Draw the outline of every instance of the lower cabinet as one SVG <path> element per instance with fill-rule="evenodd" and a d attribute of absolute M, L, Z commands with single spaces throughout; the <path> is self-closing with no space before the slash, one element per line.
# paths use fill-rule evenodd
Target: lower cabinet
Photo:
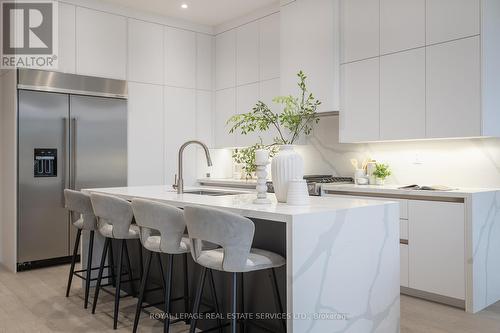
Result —
<path fill-rule="evenodd" d="M 407 244 L 400 244 L 400 285 L 403 287 L 409 287 L 409 248 Z"/>
<path fill-rule="evenodd" d="M 339 195 L 328 195 L 343 198 L 395 201 L 400 204 L 400 285 L 404 287 L 461 300 L 465 300 L 465 208 L 464 203 L 387 198 L 363 196 Z"/>
<path fill-rule="evenodd" d="M 438 202 L 410 200 L 408 205 L 409 217 L 409 287 L 415 289 L 458 299 L 465 299 L 465 211 L 463 203 Z"/>

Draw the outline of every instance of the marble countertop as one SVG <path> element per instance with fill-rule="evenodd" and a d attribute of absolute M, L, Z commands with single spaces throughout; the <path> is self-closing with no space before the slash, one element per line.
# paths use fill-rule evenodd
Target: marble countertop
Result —
<path fill-rule="evenodd" d="M 494 188 L 459 188 L 448 191 L 430 191 L 420 190 L 402 189 L 398 188 L 406 185 L 366 185 L 344 184 L 324 184 L 322 186 L 323 190 L 328 191 L 346 192 L 367 193 L 397 195 L 425 196 L 442 197 L 464 198 L 476 193 L 491 192 L 499 191 L 500 189 Z"/>
<path fill-rule="evenodd" d="M 306 206 L 294 206 L 283 203 L 277 203 L 274 194 L 267 194 L 273 203 L 265 205 L 254 204 L 253 201 L 256 197 L 255 193 L 242 190 L 218 189 L 221 191 L 238 193 L 234 195 L 213 196 L 184 193 L 179 195 L 171 186 L 144 186 L 140 187 L 125 187 L 90 189 L 84 189 L 83 191 L 88 193 L 95 192 L 113 195 L 126 199 L 141 198 L 159 201 L 171 204 L 180 207 L 191 204 L 208 206 L 227 210 L 250 218 L 254 218 L 285 222 L 291 222 L 294 216 L 299 216 L 320 214 L 327 213 L 334 213 L 338 211 L 353 209 L 370 206 L 378 206 L 387 204 L 391 201 L 384 201 L 364 199 L 337 198 L 325 197 L 310 197 L 310 204 Z M 185 191 L 201 189 L 203 187 L 186 187 Z M 212 191 L 217 189 L 212 187 L 203 189 Z"/>

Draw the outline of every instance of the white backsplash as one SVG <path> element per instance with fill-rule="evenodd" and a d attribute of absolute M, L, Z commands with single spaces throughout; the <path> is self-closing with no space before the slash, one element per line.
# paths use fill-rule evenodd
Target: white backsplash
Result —
<path fill-rule="evenodd" d="M 339 144 L 338 139 L 338 117 L 334 116 L 323 117 L 311 136 L 307 140 L 308 144 L 295 147 L 305 160 L 305 174 L 332 174 L 340 176 L 352 176 L 353 168 L 350 163 L 350 159 L 355 158 L 361 161 L 369 157 L 389 164 L 393 173 L 386 183 L 407 184 L 422 184 L 431 185 L 436 184 L 460 187 L 500 187 L 500 139 L 492 138 L 474 139 L 428 140 L 397 142 L 387 142 L 360 144 Z M 231 178 L 232 172 L 231 150 L 223 149 L 212 150 L 214 165 L 211 172 L 213 178 Z"/>

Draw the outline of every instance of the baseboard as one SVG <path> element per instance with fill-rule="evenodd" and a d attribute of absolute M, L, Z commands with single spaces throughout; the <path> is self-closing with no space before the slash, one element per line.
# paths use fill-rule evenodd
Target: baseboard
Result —
<path fill-rule="evenodd" d="M 423 299 L 439 303 L 448 305 L 465 310 L 465 300 L 458 299 L 446 296 L 436 294 L 428 292 L 418 290 L 406 287 L 400 287 L 401 294 Z"/>
<path fill-rule="evenodd" d="M 28 270 L 47 267 L 67 264 L 71 263 L 72 257 L 73 256 L 68 256 L 64 257 L 54 258 L 42 260 L 18 263 L 17 266 L 17 272 L 27 271 Z M 78 255 L 76 259 L 77 262 L 81 261 L 80 260 L 80 256 Z"/>

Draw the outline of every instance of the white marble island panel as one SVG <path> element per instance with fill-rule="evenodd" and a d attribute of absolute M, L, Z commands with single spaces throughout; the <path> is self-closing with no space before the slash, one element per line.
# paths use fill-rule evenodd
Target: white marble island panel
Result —
<path fill-rule="evenodd" d="M 164 202 L 180 207 L 188 205 L 204 205 L 234 212 L 250 218 L 285 223 L 286 233 L 286 281 L 288 324 L 288 332 L 300 333 L 304 332 L 351 332 L 355 333 L 374 332 L 399 332 L 400 311 L 399 306 L 399 212 L 398 203 L 371 200 L 312 197 L 309 206 L 292 206 L 275 202 L 274 195 L 270 195 L 274 203 L 268 205 L 256 205 L 252 203 L 256 195 L 252 193 L 218 196 L 187 194 L 180 195 L 167 186 L 148 186 L 83 190 L 88 193 L 96 192 L 119 196 L 124 199 L 143 198 Z"/>

